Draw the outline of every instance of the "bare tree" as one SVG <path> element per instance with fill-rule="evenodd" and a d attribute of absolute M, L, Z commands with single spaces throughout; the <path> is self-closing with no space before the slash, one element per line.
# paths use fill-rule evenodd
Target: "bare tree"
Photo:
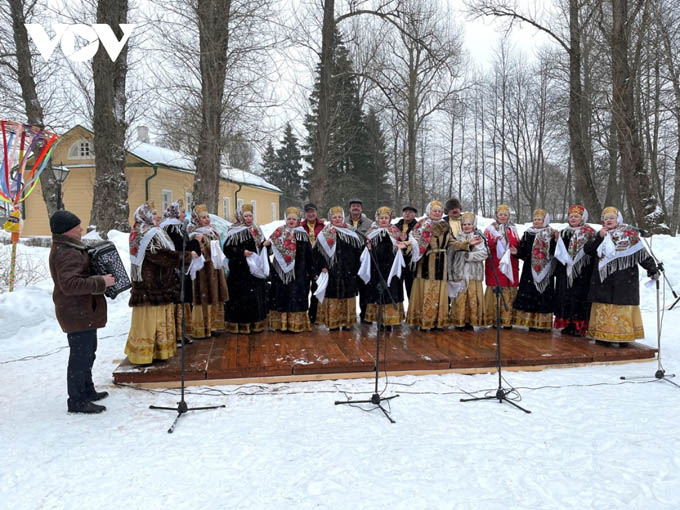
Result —
<path fill-rule="evenodd" d="M 108 231 L 114 229 L 125 231 L 129 230 L 128 184 L 125 175 L 126 154 L 125 145 L 125 137 L 127 126 L 125 118 L 126 106 L 127 46 L 124 46 L 117 59 L 113 62 L 103 47 L 99 48 L 92 61 L 92 65 L 95 93 L 93 118 L 95 163 L 96 168 L 90 224 L 96 225 L 100 233 L 105 236 Z M 128 0 L 99 0 L 97 7 L 97 23 L 109 25 L 120 40 L 123 35 L 120 25 L 126 23 L 128 11 Z"/>
<path fill-rule="evenodd" d="M 626 0 L 612 0 L 612 29 L 610 39 L 612 58 L 612 69 L 613 111 L 616 124 L 622 172 L 627 193 L 627 198 L 632 207 L 638 225 L 655 233 L 670 233 L 669 229 L 665 222 L 665 216 L 659 204 L 644 165 L 639 128 L 635 113 L 634 89 L 637 69 L 631 69 L 630 60 L 630 50 L 631 30 L 636 18 L 645 4 L 643 16 L 648 14 L 647 2 L 637 2 L 631 11 Z"/>

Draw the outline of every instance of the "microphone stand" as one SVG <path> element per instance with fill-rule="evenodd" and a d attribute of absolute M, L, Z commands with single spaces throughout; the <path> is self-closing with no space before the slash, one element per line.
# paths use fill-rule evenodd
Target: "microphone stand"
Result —
<path fill-rule="evenodd" d="M 679 388 L 680 385 L 670 380 L 676 374 L 670 374 L 666 375 L 666 373 L 661 362 L 661 324 L 660 291 L 660 277 L 655 278 L 656 294 L 656 309 L 657 343 L 657 370 L 654 375 L 655 380 L 667 382 Z M 668 282 L 665 272 L 663 262 L 660 262 L 653 252 L 651 246 L 644 237 L 641 236 L 657 266 L 658 270 L 663 276 L 665 281 Z M 649 377 L 629 377 L 622 376 L 619 378 L 623 380 L 642 379 L 649 379 Z M 673 308 L 680 298 L 677 298 L 669 310 Z M 676 296 L 674 290 L 672 295 Z"/>
<path fill-rule="evenodd" d="M 198 407 L 189 408 L 184 398 L 185 394 L 185 326 L 186 315 L 184 312 L 185 275 L 186 231 L 184 228 L 180 227 L 182 235 L 182 249 L 181 264 L 180 287 L 180 301 L 182 309 L 181 332 L 181 398 L 176 407 L 168 407 L 151 405 L 149 409 L 177 411 L 177 415 L 167 432 L 172 434 L 180 417 L 181 417 L 189 411 L 208 410 L 220 408 L 224 408 L 225 405 Z"/>
<path fill-rule="evenodd" d="M 487 238 L 483 234 L 479 237 L 483 239 L 494 276 L 496 284 L 494 287 L 494 293 L 496 297 L 496 339 L 497 351 L 496 366 L 498 374 L 498 386 L 495 395 L 491 395 L 482 397 L 475 397 L 459 400 L 463 402 L 480 401 L 498 399 L 499 403 L 505 402 L 529 414 L 532 412 L 522 407 L 507 397 L 509 393 L 516 390 L 511 389 L 507 390 L 502 387 L 502 364 L 501 341 L 501 300 L 505 311 L 508 311 L 508 305 L 503 295 L 497 271 L 488 244 Z M 478 235 L 482 233 L 478 231 Z"/>
<path fill-rule="evenodd" d="M 383 304 L 384 300 L 383 292 L 386 292 L 395 310 L 399 309 L 379 268 L 376 256 L 371 249 L 367 247 L 372 263 L 378 275 L 379 279 L 377 286 L 378 296 L 377 330 L 376 341 L 375 374 L 375 381 L 374 392 L 370 399 L 366 400 L 357 400 L 335 401 L 335 405 L 372 404 L 378 407 L 384 414 L 391 423 L 396 423 L 385 408 L 380 404 L 384 401 L 388 401 L 399 396 L 398 394 L 388 397 L 382 397 L 378 392 L 379 366 L 379 362 L 382 321 Z M 357 233 L 365 242 L 370 243 L 365 235 L 357 231 Z M 386 371 L 387 358 L 385 354 L 383 362 Z"/>

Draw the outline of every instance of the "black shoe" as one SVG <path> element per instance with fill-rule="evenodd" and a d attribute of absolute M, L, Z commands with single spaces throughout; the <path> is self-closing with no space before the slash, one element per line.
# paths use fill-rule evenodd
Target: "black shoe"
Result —
<path fill-rule="evenodd" d="M 87 401 L 92 402 L 101 400 L 109 396 L 109 394 L 107 391 L 97 392 L 96 391 L 92 394 L 91 394 L 87 397 Z"/>
<path fill-rule="evenodd" d="M 68 412 L 71 413 L 94 414 L 100 413 L 106 410 L 105 406 L 100 405 L 87 401 L 88 402 L 72 404 L 70 402 L 68 405 Z"/>
<path fill-rule="evenodd" d="M 576 333 L 575 326 L 572 322 L 568 326 L 561 330 L 561 335 L 575 336 Z"/>
<path fill-rule="evenodd" d="M 474 331 L 474 327 L 471 324 L 467 323 L 469 324 L 465 324 L 464 329 L 468 331 Z"/>
<path fill-rule="evenodd" d="M 455 329 L 459 331 L 465 331 L 466 328 L 463 326 L 456 326 Z"/>

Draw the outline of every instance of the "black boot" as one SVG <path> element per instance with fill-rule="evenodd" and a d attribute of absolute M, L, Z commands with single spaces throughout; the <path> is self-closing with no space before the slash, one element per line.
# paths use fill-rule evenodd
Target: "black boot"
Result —
<path fill-rule="evenodd" d="M 69 401 L 68 404 L 68 412 L 71 413 L 94 414 L 100 413 L 106 410 L 106 406 L 98 405 L 88 401 L 83 403 L 73 403 Z"/>
<path fill-rule="evenodd" d="M 108 397 L 109 393 L 107 391 L 97 392 L 95 391 L 94 393 L 90 393 L 86 399 L 90 402 L 98 401 Z"/>

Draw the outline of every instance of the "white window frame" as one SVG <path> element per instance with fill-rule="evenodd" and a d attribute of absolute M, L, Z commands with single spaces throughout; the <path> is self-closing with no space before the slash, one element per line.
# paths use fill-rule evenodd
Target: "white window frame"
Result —
<path fill-rule="evenodd" d="M 271 202 L 271 209 L 272 217 L 272 221 L 276 221 L 278 218 L 278 213 L 277 215 L 278 209 L 275 202 Z"/>
<path fill-rule="evenodd" d="M 68 153 L 68 158 L 72 160 L 88 160 L 94 158 L 94 153 L 93 144 L 91 141 L 84 139 L 79 139 L 70 146 Z"/>
<path fill-rule="evenodd" d="M 243 200 L 241 199 L 237 199 L 237 211 L 240 211 L 242 208 L 243 204 Z"/>
<path fill-rule="evenodd" d="M 193 192 L 189 191 L 185 191 L 185 207 L 189 215 L 191 214 L 191 210 L 193 201 Z"/>
<path fill-rule="evenodd" d="M 225 219 L 229 221 L 230 217 L 231 208 L 230 207 L 230 198 L 228 197 L 223 197 L 223 215 Z"/>
<path fill-rule="evenodd" d="M 161 215 L 173 202 L 173 194 L 172 190 L 165 189 L 161 189 Z"/>
<path fill-rule="evenodd" d="M 251 203 L 250 201 L 253 211 L 253 222 L 256 223 L 257 223 L 257 213 L 256 202 L 255 200 L 251 200 Z"/>

